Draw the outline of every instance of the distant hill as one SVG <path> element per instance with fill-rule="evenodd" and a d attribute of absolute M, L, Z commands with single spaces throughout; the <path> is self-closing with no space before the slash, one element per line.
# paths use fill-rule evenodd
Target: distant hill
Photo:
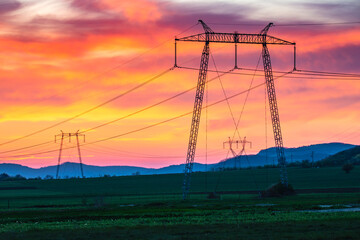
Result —
<path fill-rule="evenodd" d="M 115 176 L 119 176 L 137 174 L 145 175 L 154 174 L 163 174 L 180 173 L 184 172 L 185 164 L 173 165 L 157 169 L 131 166 L 108 166 L 104 167 L 88 165 L 83 164 L 84 175 L 87 177 L 97 177 L 106 175 Z M 326 143 L 294 148 L 285 148 L 285 154 L 288 162 L 293 162 L 307 160 L 311 161 L 313 155 L 314 163 L 327 158 L 332 155 L 355 147 L 355 145 L 340 143 Z M 240 167 L 252 167 L 277 164 L 277 160 L 275 148 L 270 148 L 265 150 L 261 150 L 258 154 L 243 156 L 240 158 L 233 158 L 214 164 L 206 164 L 194 163 L 193 167 L 193 171 L 203 171 L 221 168 L 230 168 L 235 166 Z M 57 166 L 50 166 L 37 169 L 32 168 L 16 164 L 0 164 L 0 173 L 6 173 L 11 176 L 19 174 L 27 178 L 32 178 L 39 177 L 44 178 L 47 174 L 55 177 Z M 66 162 L 60 166 L 59 175 L 61 178 L 70 177 L 80 177 L 80 167 L 78 163 L 72 163 Z"/>
<path fill-rule="evenodd" d="M 355 147 L 356 146 L 351 144 L 337 143 L 325 143 L 321 144 L 317 144 L 306 146 L 299 147 L 295 148 L 284 148 L 287 163 L 296 162 L 300 162 L 306 160 L 317 162 L 339 152 Z M 247 167 L 252 167 L 277 164 L 277 160 L 276 149 L 273 147 L 261 151 L 255 155 L 251 155 L 243 156 L 239 158 L 231 158 L 221 163 L 220 167 L 234 167 L 236 161 L 236 166 Z"/>
<path fill-rule="evenodd" d="M 303 146 L 295 148 L 285 148 L 285 153 L 288 162 L 306 160 L 312 160 L 312 153 L 314 156 L 314 161 L 318 161 L 332 155 L 345 150 L 355 147 L 356 146 L 351 144 L 337 143 L 325 143 L 321 144 L 316 144 L 307 146 Z M 268 157 L 276 157 L 276 151 L 274 147 L 273 148 L 269 148 L 265 150 L 261 150 L 257 155 L 262 156 L 268 155 Z"/>
<path fill-rule="evenodd" d="M 360 164 L 360 146 L 357 146 L 350 149 L 343 151 L 342 151 L 317 162 L 317 165 L 321 167 L 330 166 L 341 166 L 345 164 L 346 163 L 357 164 L 355 165 Z"/>
<path fill-rule="evenodd" d="M 110 166 L 102 167 L 83 164 L 83 169 L 85 177 L 100 177 L 106 175 L 115 176 L 134 175 L 138 174 L 143 175 L 160 174 L 164 174 L 179 173 L 183 172 L 185 167 L 184 164 L 167 166 L 167 167 L 157 169 L 151 168 L 138 167 L 130 166 Z M 57 166 L 52 166 L 44 167 L 37 169 L 31 168 L 17 164 L 0 164 L 0 173 L 6 173 L 11 176 L 19 174 L 24 177 L 29 178 L 34 178 L 39 177 L 43 178 L 48 175 L 55 177 L 56 173 Z M 59 178 L 76 177 L 80 177 L 81 175 L 80 165 L 77 163 L 67 162 L 60 165 L 59 172 Z M 206 171 L 206 168 L 210 169 L 211 165 L 206 166 L 205 164 L 194 163 L 193 167 L 193 171 Z"/>
<path fill-rule="evenodd" d="M 113 176 L 114 175 L 120 176 L 123 175 L 130 175 L 137 172 L 143 174 L 152 170 L 147 168 L 127 166 L 110 166 L 104 167 L 88 165 L 83 164 L 84 175 L 88 177 L 97 177 L 107 175 Z M 6 173 L 12 176 L 19 174 L 27 178 L 44 177 L 47 175 L 56 176 L 56 172 L 57 166 L 51 166 L 35 169 L 20 165 L 16 164 L 0 164 L 0 173 Z M 59 171 L 59 175 L 61 178 L 70 177 L 81 177 L 80 164 L 76 163 L 67 162 L 60 165 Z"/>

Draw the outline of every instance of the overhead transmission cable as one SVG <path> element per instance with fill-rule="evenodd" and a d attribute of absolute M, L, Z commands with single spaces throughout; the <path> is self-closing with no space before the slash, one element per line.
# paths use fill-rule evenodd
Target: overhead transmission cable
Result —
<path fill-rule="evenodd" d="M 2 143 L 0 143 L 0 147 L 1 146 L 20 140 L 34 135 L 45 131 L 75 119 L 86 114 L 106 105 L 130 93 L 154 81 L 169 72 L 175 68 L 173 67 L 172 67 L 168 69 L 155 76 L 128 90 L 98 105 L 87 110 L 76 115 L 59 122 L 56 123 L 49 126 L 33 132 L 21 137 L 16 138 Z"/>
<path fill-rule="evenodd" d="M 79 145 L 81 146 L 93 144 L 110 140 L 115 139 L 120 137 L 138 132 L 145 130 L 170 122 L 188 115 L 192 114 L 192 111 L 161 121 L 144 127 L 143 127 L 123 133 L 116 135 L 108 137 L 91 142 L 86 143 Z M 241 95 L 258 88 L 263 85 L 267 83 L 263 82 L 251 88 L 237 93 L 227 97 L 226 99 L 222 99 L 214 102 L 204 107 L 203 108 L 211 107 L 221 103 L 227 100 L 227 99 L 231 99 Z M 56 152 L 59 150 L 51 150 L 47 151 L 20 155 L 6 156 L 2 157 L 2 158 L 6 157 L 11 158 L 18 157 L 22 157 L 36 155 Z"/>
<path fill-rule="evenodd" d="M 241 110 L 240 115 L 237 122 L 236 123 L 234 118 L 235 130 L 231 139 L 232 141 L 238 131 L 238 127 L 240 123 L 240 121 L 242 117 L 249 94 L 249 92 L 247 92 L 243 105 Z M 252 75 L 252 78 L 248 89 L 252 89 L 251 88 L 253 84 L 260 61 L 261 57 L 261 53 L 260 56 L 259 56 L 255 70 Z M 225 159 L 221 161 L 221 165 L 222 164 L 224 168 L 224 166 L 229 158 L 230 150 L 230 148 L 227 152 Z M 215 193 L 217 190 L 220 182 L 221 176 L 222 178 L 222 173 L 220 173 L 218 177 L 217 182 L 215 186 Z M 239 135 L 239 139 L 240 138 L 240 134 L 238 133 Z M 235 161 L 237 160 L 235 159 L 234 159 Z"/>
<path fill-rule="evenodd" d="M 172 96 L 160 101 L 156 103 L 131 113 L 119 118 L 110 121 L 93 127 L 87 129 L 82 131 L 79 132 L 81 133 L 85 133 L 114 123 L 127 118 L 135 115 L 155 107 L 165 103 L 171 100 L 181 96 L 197 88 L 196 87 L 196 86 L 193 87 L 188 89 Z M 1 152 L 0 153 L 1 154 L 18 151 L 35 147 L 51 143 L 54 141 L 46 141 L 46 142 L 29 146 L 24 147 L 15 149 L 13 149 Z M 208 83 L 214 81 L 218 77 L 214 77 L 207 81 Z M 220 76 L 224 75 L 228 73 L 233 70 L 231 70 L 221 74 Z"/>
<path fill-rule="evenodd" d="M 194 87 L 184 91 L 171 97 L 170 97 L 159 102 L 144 108 L 138 111 L 136 111 L 123 117 L 110 121 L 106 123 L 102 124 L 96 126 L 85 130 L 80 132 L 83 133 L 88 132 L 96 129 L 110 124 L 121 120 L 126 118 L 137 114 L 154 107 L 164 103 L 182 95 L 196 88 L 196 86 L 194 86 Z M 9 150 L 0 152 L 0 154 L 18 151 L 27 149 L 52 143 L 54 141 L 47 141 L 45 142 L 28 146 Z M 233 70 L 228 70 L 230 71 L 221 71 L 222 75 L 224 75 L 229 73 Z M 209 80 L 207 81 L 210 82 L 216 79 L 216 77 Z M 192 59 L 188 60 L 191 61 Z M 67 138 L 66 135 L 65 138 Z"/>
<path fill-rule="evenodd" d="M 139 110 L 124 116 L 105 123 L 92 127 L 80 132 L 83 133 L 88 132 L 107 125 L 114 123 L 129 117 L 140 113 L 157 106 L 167 102 L 171 100 L 181 96 L 197 88 L 196 87 L 196 86 L 193 87 L 188 89 L 170 97 L 151 105 L 147 107 L 143 108 Z M 215 80 L 218 77 L 215 77 L 211 79 L 206 82 L 211 82 Z M 221 75 L 224 75 L 228 73 L 228 72 L 225 72 Z M 233 70 L 228 71 L 230 72 L 231 71 Z"/>
<path fill-rule="evenodd" d="M 120 156 L 126 158 L 127 158 L 154 159 L 183 159 L 184 157 L 185 156 L 173 155 L 159 155 L 147 156 L 131 154 L 129 155 L 124 154 Z M 85 147 L 81 148 L 86 151 L 90 151 L 91 152 L 104 154 L 112 156 L 114 156 L 114 152 L 108 151 L 104 151 L 101 149 L 97 149 Z M 210 154 L 210 153 L 207 155 L 212 156 L 220 156 L 220 153 L 216 153 Z M 206 157 L 206 155 L 195 155 L 198 157 Z"/>
<path fill-rule="evenodd" d="M 166 40 L 153 47 L 142 52 L 137 55 L 106 70 L 100 73 L 99 73 L 87 80 L 83 81 L 76 85 L 68 88 L 64 90 L 59 93 L 43 98 L 36 102 L 36 104 L 43 102 L 54 97 L 59 96 L 65 93 L 69 93 L 69 92 L 79 88 L 84 85 L 95 80 L 100 79 L 108 74 L 113 71 L 121 68 L 139 59 L 149 53 L 171 41 L 173 41 L 173 38 L 170 38 Z M 196 23 L 196 24 L 186 28 L 176 35 L 180 35 L 188 31 L 199 24 L 200 23 Z M 35 104 L 31 104 L 26 106 L 25 107 L 25 108 L 33 105 Z M 23 106 L 22 111 L 24 108 Z"/>
<path fill-rule="evenodd" d="M 164 100 L 160 102 L 145 108 L 145 109 L 140 110 L 123 117 L 98 126 L 82 131 L 82 132 L 86 132 L 105 126 L 114 122 L 116 122 L 127 117 L 129 117 L 136 114 L 161 104 L 179 96 L 195 88 L 195 87 L 191 89 L 189 89 L 187 90 L 174 96 Z M 7 151 L 0 152 L 0 154 L 3 153 L 7 153 L 22 150 L 31 148 L 47 144 L 52 143 L 52 141 L 48 141 L 43 143 L 42 143 L 24 147 Z M 235 74 L 239 74 L 237 73 L 229 72 L 213 71 L 218 73 L 220 72 L 223 73 Z M 195 68 L 190 68 L 194 70 L 199 70 Z M 190 69 L 185 67 L 180 67 L 178 68 L 183 68 Z M 280 77 L 287 78 L 284 75 Z M 285 72 L 284 73 L 288 74 L 291 72 Z M 334 74 L 342 74 L 340 73 L 331 73 Z M 324 72 L 318 72 L 321 74 Z M 213 79 L 208 82 L 215 80 Z M 330 72 L 326 72 L 326 74 L 328 73 Z M 293 78 L 295 77 L 291 77 L 289 78 Z M 242 69 L 244 68 L 239 68 Z M 213 70 L 208 70 L 211 71 Z M 312 71 L 315 72 L 317 71 Z M 249 75 L 251 74 L 246 74 Z"/>
<path fill-rule="evenodd" d="M 215 62 L 215 60 L 211 51 L 210 52 L 210 53 L 215 69 L 221 86 L 222 90 L 223 93 L 225 98 L 227 98 L 227 95 L 225 90 L 220 76 L 218 71 L 217 66 Z M 227 105 L 232 119 L 235 127 L 235 131 L 239 134 L 238 135 L 240 139 L 240 134 L 236 125 L 236 123 L 234 115 L 232 109 L 228 100 L 226 100 Z"/>
<path fill-rule="evenodd" d="M 323 26 L 342 25 L 355 25 L 360 24 L 360 22 L 358 21 L 351 21 L 349 22 L 335 22 L 315 23 L 301 23 L 281 24 L 274 24 L 273 27 L 285 27 L 292 26 L 290 27 L 303 26 Z M 213 25 L 232 26 L 263 26 L 267 24 L 265 23 L 225 23 L 211 22 L 207 24 L 209 24 Z"/>
<path fill-rule="evenodd" d="M 318 23 L 301 23 L 283 24 L 274 24 L 275 27 L 283 27 L 292 26 L 290 27 L 299 26 L 323 26 L 340 25 L 355 25 L 360 24 L 360 21 L 354 21 L 350 22 L 336 22 Z"/>
<path fill-rule="evenodd" d="M 145 82 L 131 89 L 124 93 L 119 95 L 116 97 L 96 106 L 96 107 L 90 109 L 75 116 L 65 120 L 49 126 L 50 127 L 44 128 L 39 130 L 18 138 L 16 138 L 12 140 L 1 143 L 0 142 L 0 146 L 8 144 L 17 141 L 21 139 L 26 138 L 47 130 L 72 120 L 81 116 L 113 101 L 133 91 L 160 77 L 169 71 L 174 69 L 174 67 L 173 67 Z M 86 81 L 82 82 L 79 86 L 83 85 L 88 82 L 98 78 L 114 70 L 131 62 L 132 62 L 146 54 L 163 45 L 173 39 L 169 39 L 153 48 L 146 51 L 129 60 L 106 71 L 97 75 L 91 79 Z M 197 23 L 187 28 L 179 33 L 178 35 L 182 34 L 188 31 L 197 25 L 199 24 Z M 67 90 L 63 92 L 68 92 L 68 90 Z"/>
<path fill-rule="evenodd" d="M 297 69 L 295 73 L 298 72 L 299 72 L 299 74 L 309 75 L 312 74 L 324 76 L 333 76 L 331 75 L 346 77 L 360 77 L 360 74 L 350 73 L 341 73 L 337 72 L 319 71 L 311 70 Z"/>
<path fill-rule="evenodd" d="M 11 150 L 0 152 L 0 154 L 5 153 L 28 149 L 31 148 L 48 144 L 52 143 L 52 141 L 47 141 L 42 143 L 41 143 Z M 179 96 L 195 88 L 196 87 L 194 87 L 170 98 L 162 101 L 137 112 L 128 115 L 130 116 L 134 115 L 142 111 L 161 104 Z M 261 76 L 263 75 L 246 74 L 234 72 L 230 71 L 230 72 L 208 70 L 208 71 L 212 72 L 211 71 L 219 73 L 228 74 L 250 75 L 257 76 Z M 123 118 L 120 118 L 98 126 L 88 129 L 82 132 L 87 132 L 101 127 L 120 120 Z M 282 76 L 282 78 L 289 78 L 304 79 L 308 79 L 310 80 L 315 78 L 304 77 L 290 76 Z M 316 75 L 322 76 L 322 74 L 344 74 L 342 73 L 326 72 L 312 71 L 310 72 L 315 72 L 320 73 Z M 188 69 L 193 70 L 199 70 L 196 68 L 191 68 L 178 66 L 178 68 Z M 346 79 L 331 79 L 332 80 L 348 80 Z M 331 78 L 321 78 L 322 79 L 331 80 L 329 79 Z M 254 69 L 244 69 L 247 70 L 256 70 Z M 307 70 L 297 70 L 300 71 L 309 71 Z M 288 75 L 288 72 L 280 72 L 282 73 L 287 73 Z M 239 68 L 241 70 L 245 68 Z M 59 126 L 62 123 L 58 123 Z M 280 71 L 273 71 L 275 72 L 279 72 Z M 351 75 L 356 75 L 354 74 L 348 74 Z M 7 143 L 3 143 L 2 145 L 3 145 Z M 321 79 L 317 78 L 315 79 Z M 215 79 L 210 80 L 211 81 Z"/>
<path fill-rule="evenodd" d="M 333 77 L 325 75 L 326 74 L 319 74 L 315 76 L 321 76 L 319 77 L 297 76 L 301 74 L 299 73 L 294 73 L 293 71 L 289 72 L 279 71 L 272 71 L 275 73 L 285 73 L 286 75 L 276 75 L 273 77 L 278 77 L 292 79 L 296 79 L 317 80 L 327 80 L 348 81 L 360 81 L 360 76 L 355 78 L 356 77 L 337 76 L 333 76 Z M 253 76 L 254 74 L 250 73 L 235 72 L 231 72 L 230 75 L 236 75 Z M 190 67 L 182 66 L 177 66 L 177 68 L 185 69 L 190 70 L 199 71 L 199 68 Z M 256 75 L 254 76 L 259 76 L 261 77 L 265 75 L 263 74 L 255 74 Z M 209 69 L 208 72 L 216 72 L 216 70 L 213 70 Z M 248 70 L 256 70 L 254 69 L 245 69 Z M 241 68 L 239 68 L 239 70 L 244 70 Z M 217 71 L 221 73 L 224 71 Z M 288 75 L 289 74 L 291 74 L 291 76 L 285 76 Z M 320 77 L 323 76 L 325 77 Z"/>
<path fill-rule="evenodd" d="M 232 135 L 232 140 L 234 139 L 235 135 L 236 132 L 238 128 L 244 111 L 246 104 L 248 100 L 249 94 L 251 92 L 247 92 L 242 108 L 237 122 L 236 123 L 235 128 L 237 129 L 234 132 L 233 137 Z M 257 64 L 252 77 L 249 87 L 249 90 L 252 86 L 255 78 L 255 76 L 258 70 L 258 67 L 260 63 L 261 57 L 261 53 L 258 59 Z"/>
<path fill-rule="evenodd" d="M 335 72 L 321 71 L 309 70 L 301 69 L 297 68 L 297 69 L 293 71 L 293 74 L 298 75 L 305 75 L 318 76 L 322 76 L 339 77 L 337 76 L 345 77 L 356 78 L 360 78 L 360 74 L 354 73 L 347 73 Z M 240 67 L 238 70 L 254 71 L 257 69 Z M 273 71 L 273 73 L 286 73 L 288 72 L 282 71 Z"/>

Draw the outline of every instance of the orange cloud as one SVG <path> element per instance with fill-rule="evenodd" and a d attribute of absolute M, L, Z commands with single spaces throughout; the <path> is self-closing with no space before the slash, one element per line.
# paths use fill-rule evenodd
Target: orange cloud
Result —
<path fill-rule="evenodd" d="M 174 52 L 173 37 L 188 23 L 195 23 L 198 14 L 197 10 L 180 12 L 156 2 L 141 0 L 126 2 L 105 0 L 96 5 L 83 6 L 79 1 L 73 6 L 95 14 L 95 18 L 55 19 L 50 16 L 30 20 L 26 26 L 34 24 L 33 33 L 25 30 L 23 35 L 12 35 L 2 34 L 0 40 L 1 61 L 0 70 L 1 115 L 0 128 L 1 132 L 0 143 L 19 137 L 71 117 L 130 89 L 172 66 L 174 62 Z M 360 117 L 355 109 L 359 109 L 359 82 L 320 80 L 314 80 L 310 79 L 284 78 L 275 81 L 285 146 L 296 146 L 326 140 L 328 136 L 342 130 L 339 125 L 354 126 Z M 4 151 L 51 140 L 61 129 L 68 132 L 87 129 L 127 115 L 193 87 L 197 85 L 198 71 L 175 69 L 157 80 L 101 108 L 62 125 L 20 141 L 0 147 Z M 284 39 L 297 41 L 298 47 L 298 68 L 342 72 L 358 71 L 360 34 L 358 28 L 315 31 L 278 30 L 274 28 L 270 34 Z M 153 155 L 183 156 L 186 151 L 191 118 L 190 114 L 171 122 L 104 142 L 107 147 L 137 153 L 141 152 Z M 182 96 L 128 118 L 86 133 L 89 142 L 132 131 L 192 111 L 195 95 L 193 90 Z M 265 90 L 263 86 L 250 93 L 239 128 L 241 134 L 253 142 L 252 154 L 265 147 L 264 132 Z M 212 156 L 210 161 L 215 162 L 222 159 L 222 142 L 235 131 L 226 101 L 208 109 L 208 148 L 221 152 L 220 156 Z M 85 149 L 97 151 L 94 158 L 85 158 L 85 163 L 103 165 L 132 165 L 157 167 L 185 162 L 181 157 L 173 159 L 132 158 L 120 152 L 108 154 L 105 147 L 92 147 L 88 145 L 84 150 L 84 156 L 90 155 Z M 179 65 L 199 68 L 203 44 L 179 43 L 178 61 Z M 249 89 L 253 71 L 239 71 L 233 71 L 250 75 L 227 75 L 221 78 L 227 96 Z M 228 70 L 234 66 L 234 47 L 211 43 L 211 50 L 219 70 Z M 292 66 L 292 48 L 281 47 L 269 47 L 274 70 L 289 70 Z M 240 45 L 238 58 L 240 67 L 255 68 L 261 52 L 261 46 L 246 46 Z M 209 85 L 209 104 L 225 98 L 216 73 L 208 72 L 208 79 L 216 78 Z M 24 164 L 42 166 L 56 163 L 57 152 L 45 156 L 49 161 L 39 158 L 17 160 Z M 203 111 L 199 134 L 198 155 L 205 153 L 205 133 L 206 111 Z M 244 94 L 229 101 L 236 119 L 240 114 L 245 98 Z M 233 15 L 204 13 L 210 22 L 225 18 L 230 21 Z M 28 152 L 59 148 L 56 144 L 50 144 L 43 148 L 37 147 Z M 343 139 L 358 143 L 360 139 L 355 134 Z M 269 147 L 272 142 L 271 122 L 268 118 Z M 25 26 L 1 24 L 9 29 L 18 30 Z M 254 79 L 253 85 L 263 82 L 265 77 L 259 76 Z M 184 35 L 203 31 L 199 25 Z M 209 69 L 216 69 L 210 57 Z M 258 74 L 263 74 L 261 60 Z M 104 18 L 104 13 L 108 13 L 108 19 Z M 223 30 L 221 26 L 216 26 L 219 31 Z M 201 156 L 197 161 L 205 160 Z M 166 39 L 170 40 L 161 45 Z"/>
<path fill-rule="evenodd" d="M 160 8 L 158 3 L 154 1 L 144 0 L 122 1 L 106 0 L 102 0 L 102 2 L 107 8 L 118 12 L 124 15 L 129 21 L 139 23 L 147 23 L 156 21 L 160 19 L 163 15 L 162 11 Z"/>

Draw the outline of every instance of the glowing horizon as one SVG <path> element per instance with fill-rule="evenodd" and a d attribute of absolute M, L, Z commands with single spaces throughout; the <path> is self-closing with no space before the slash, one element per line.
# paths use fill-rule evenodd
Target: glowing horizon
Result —
<path fill-rule="evenodd" d="M 174 62 L 174 36 L 184 36 L 202 32 L 201 26 L 196 25 L 198 18 L 202 19 L 217 32 L 237 32 L 257 33 L 270 21 L 276 23 L 268 34 L 297 43 L 297 69 L 360 74 L 360 24 L 289 26 L 293 23 L 357 22 L 360 3 L 353 1 L 326 1 L 314 4 L 299 0 L 286 3 L 275 11 L 264 15 L 273 6 L 263 3 L 256 11 L 251 1 L 239 3 L 213 1 L 209 3 L 177 0 L 167 1 L 140 0 L 121 2 L 110 0 L 68 0 L 60 2 L 53 0 L 6 0 L 0 7 L 0 48 L 1 52 L 0 77 L 1 101 L 0 144 L 22 136 L 70 118 L 126 91 L 173 66 Z M 360 139 L 358 122 L 360 115 L 359 81 L 320 80 L 310 79 L 282 78 L 275 81 L 285 148 L 327 142 L 342 142 L 360 145 Z M 98 109 L 66 123 L 30 137 L 0 147 L 1 152 L 49 141 L 46 145 L 0 155 L 0 163 L 16 163 L 33 167 L 56 165 L 58 152 L 26 157 L 8 158 L 12 156 L 58 149 L 58 145 L 52 142 L 55 135 L 61 131 L 68 132 L 82 131 L 127 115 L 196 86 L 198 71 L 183 69 L 174 69 L 158 79 Z M 191 118 L 191 114 L 164 124 L 97 144 L 83 145 L 82 150 L 84 164 L 104 166 L 111 165 L 125 165 L 151 167 L 161 167 L 185 162 Z M 91 142 L 141 128 L 192 111 L 195 90 L 193 90 L 175 99 L 117 122 L 86 133 L 86 141 Z M 263 86 L 250 92 L 239 127 L 240 134 L 253 142 L 253 149 L 247 149 L 247 153 L 256 153 L 265 147 L 265 90 Z M 223 141 L 234 134 L 234 124 L 225 101 L 208 109 L 207 114 L 208 163 L 215 163 L 226 157 L 227 151 L 222 148 Z M 235 70 L 235 73 L 246 73 L 250 75 L 224 75 L 221 80 L 228 96 L 249 89 L 254 71 Z M 178 47 L 178 60 L 180 65 L 198 68 L 203 44 L 195 43 L 180 43 Z M 292 48 L 284 46 L 269 46 L 274 71 L 288 71 L 292 69 Z M 232 45 L 211 44 L 210 48 L 219 70 L 226 71 L 234 66 L 234 50 Z M 239 67 L 256 68 L 261 50 L 260 46 L 239 45 Z M 203 110 L 199 133 L 196 162 L 205 163 L 205 146 L 206 110 Z M 209 83 L 209 104 L 224 98 L 219 79 Z M 240 116 L 246 93 L 229 100 L 236 120 Z M 267 148 L 274 145 L 268 107 L 267 105 Z M 74 156 L 74 150 L 64 152 L 63 162 L 72 161 L 66 154 Z M 264 82 L 264 77 L 255 76 L 253 86 Z M 218 23 L 243 23 L 247 25 L 222 25 Z M 208 79 L 216 78 L 217 73 L 209 72 Z M 210 57 L 209 69 L 216 69 Z M 262 61 L 257 74 L 262 74 Z"/>

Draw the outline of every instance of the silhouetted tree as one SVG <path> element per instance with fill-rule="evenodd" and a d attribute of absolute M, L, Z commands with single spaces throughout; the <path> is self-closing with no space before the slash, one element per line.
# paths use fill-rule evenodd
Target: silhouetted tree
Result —
<path fill-rule="evenodd" d="M 4 173 L 0 174 L 0 180 L 5 180 L 9 178 L 11 176 L 7 175 L 9 174 Z"/>
<path fill-rule="evenodd" d="M 350 171 L 354 169 L 354 166 L 352 164 L 348 163 L 344 164 L 342 167 L 342 171 L 343 169 L 346 173 L 350 173 Z"/>
<path fill-rule="evenodd" d="M 15 180 L 25 180 L 27 179 L 19 174 L 18 173 L 15 177 Z"/>
<path fill-rule="evenodd" d="M 301 167 L 304 168 L 310 168 L 312 165 L 309 160 L 303 160 L 301 163 Z"/>
<path fill-rule="evenodd" d="M 55 178 L 51 175 L 47 175 L 43 178 L 46 180 L 50 180 Z"/>

